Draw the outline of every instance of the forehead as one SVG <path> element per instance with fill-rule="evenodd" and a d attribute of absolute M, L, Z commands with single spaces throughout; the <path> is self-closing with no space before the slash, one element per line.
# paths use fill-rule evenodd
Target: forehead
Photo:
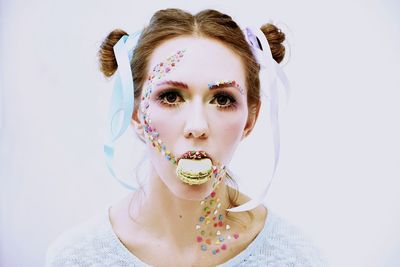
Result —
<path fill-rule="evenodd" d="M 219 41 L 207 38 L 197 37 L 180 37 L 166 41 L 154 50 L 150 58 L 149 65 L 149 75 L 154 67 L 176 53 L 180 50 L 184 50 L 184 55 L 174 70 L 167 74 L 165 78 L 170 79 L 176 79 L 187 82 L 193 85 L 197 84 L 202 85 L 219 80 L 235 80 L 244 85 L 245 78 L 244 69 L 240 56 Z"/>

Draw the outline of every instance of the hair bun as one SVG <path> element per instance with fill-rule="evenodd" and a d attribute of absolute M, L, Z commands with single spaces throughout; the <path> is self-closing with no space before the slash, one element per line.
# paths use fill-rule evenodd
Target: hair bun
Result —
<path fill-rule="evenodd" d="M 101 46 L 100 47 L 98 54 L 101 72 L 107 77 L 108 77 L 112 76 L 115 72 L 117 68 L 117 62 L 114 53 L 113 48 L 115 44 L 119 41 L 122 36 L 126 35 L 128 34 L 124 31 L 120 29 L 116 29 L 111 32 L 108 35 L 104 40 Z"/>
<path fill-rule="evenodd" d="M 267 39 L 271 50 L 272 56 L 276 62 L 280 63 L 283 59 L 285 55 L 285 46 L 282 44 L 285 40 L 285 34 L 278 28 L 274 25 L 270 23 L 262 25 L 261 30 L 263 32 Z"/>

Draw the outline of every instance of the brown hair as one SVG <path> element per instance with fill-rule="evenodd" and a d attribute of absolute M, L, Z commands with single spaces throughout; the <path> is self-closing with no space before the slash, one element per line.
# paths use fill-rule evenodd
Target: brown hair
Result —
<path fill-rule="evenodd" d="M 240 28 L 237 24 L 231 17 L 215 10 L 204 10 L 194 15 L 179 9 L 164 9 L 156 12 L 152 17 L 148 26 L 144 28 L 134 51 L 131 65 L 134 88 L 135 105 L 134 110 L 136 111 L 139 103 L 143 85 L 146 80 L 149 66 L 148 62 L 153 51 L 164 42 L 170 39 L 181 36 L 200 36 L 217 40 L 221 42 L 231 49 L 241 57 L 245 69 L 247 94 L 249 113 L 255 113 L 260 102 L 260 88 L 259 73 L 260 67 L 257 63 L 246 40 Z M 117 63 L 113 51 L 113 47 L 123 35 L 127 35 L 126 32 L 120 29 L 116 29 L 109 34 L 104 40 L 98 53 L 100 61 L 100 69 L 105 76 L 109 77 L 113 75 L 117 68 Z M 267 39 L 274 59 L 279 63 L 283 60 L 285 53 L 285 46 L 282 44 L 285 39 L 285 34 L 272 24 L 270 23 L 262 26 L 261 29 Z M 233 199 L 228 191 L 232 206 L 237 206 L 236 201 L 238 195 L 236 191 Z M 234 183 L 233 178 L 232 180 L 228 174 L 228 178 Z"/>

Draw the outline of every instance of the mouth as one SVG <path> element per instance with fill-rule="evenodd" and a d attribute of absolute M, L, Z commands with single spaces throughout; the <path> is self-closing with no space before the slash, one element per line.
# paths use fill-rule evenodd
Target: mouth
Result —
<path fill-rule="evenodd" d="M 176 171 L 177 176 L 185 183 L 192 185 L 199 185 L 205 183 L 211 179 L 212 169 L 213 164 L 211 159 L 209 155 L 204 151 L 188 151 L 181 156 L 178 160 L 178 165 Z"/>
<path fill-rule="evenodd" d="M 181 159 L 195 159 L 212 158 L 204 151 L 200 151 L 193 150 L 185 152 L 182 156 L 178 158 L 178 162 Z"/>

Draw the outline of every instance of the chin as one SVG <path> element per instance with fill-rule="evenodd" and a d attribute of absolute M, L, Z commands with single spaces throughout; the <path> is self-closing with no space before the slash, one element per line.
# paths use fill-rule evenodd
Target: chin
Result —
<path fill-rule="evenodd" d="M 211 194 L 212 188 L 212 184 L 211 180 L 206 183 L 199 185 L 192 185 L 186 184 L 182 182 L 177 177 L 179 185 L 179 186 L 173 188 L 171 191 L 175 196 L 181 199 L 193 201 L 200 201 L 204 199 L 209 195 Z"/>

